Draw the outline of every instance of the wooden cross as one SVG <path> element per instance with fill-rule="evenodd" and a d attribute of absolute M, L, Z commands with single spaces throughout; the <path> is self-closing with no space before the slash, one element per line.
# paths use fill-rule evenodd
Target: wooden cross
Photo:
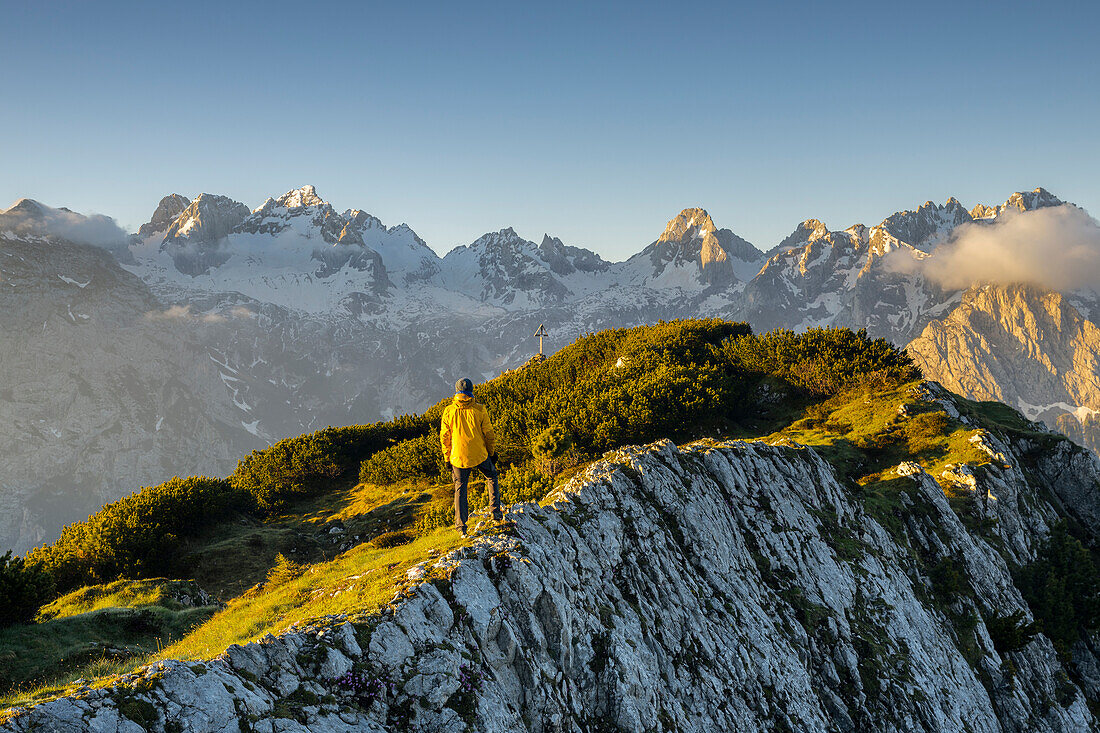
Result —
<path fill-rule="evenodd" d="M 547 333 L 544 327 L 544 324 L 540 324 L 540 325 L 536 331 L 533 335 L 539 338 L 540 349 L 539 353 L 543 355 L 543 338 Z"/>

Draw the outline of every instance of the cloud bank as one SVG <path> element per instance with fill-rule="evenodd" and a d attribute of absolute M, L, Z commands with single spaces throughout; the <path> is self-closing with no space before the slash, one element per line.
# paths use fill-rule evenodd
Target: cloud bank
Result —
<path fill-rule="evenodd" d="M 20 234 L 34 234 L 51 236 L 77 243 L 109 248 L 126 242 L 129 236 L 113 218 L 99 214 L 84 215 L 65 209 L 57 209 L 24 199 L 0 215 L 0 227 L 13 230 Z"/>
<path fill-rule="evenodd" d="M 897 271 L 922 273 L 929 279 L 948 289 L 964 289 L 976 284 L 1006 285 L 1024 283 L 1059 291 L 1070 291 L 1087 287 L 1100 289 L 1100 224 L 1079 207 L 1063 205 L 1021 212 L 1009 208 L 990 223 L 976 222 L 960 226 L 950 240 L 936 248 L 932 256 L 919 260 L 895 257 L 891 264 Z"/>
<path fill-rule="evenodd" d="M 220 313 L 194 313 L 190 304 L 184 305 L 174 305 L 162 311 L 151 311 L 144 314 L 147 319 L 155 321 L 197 321 L 205 323 L 225 323 L 231 318 L 250 318 L 255 314 L 249 309 L 243 306 L 234 306 L 228 312 L 228 317 Z"/>

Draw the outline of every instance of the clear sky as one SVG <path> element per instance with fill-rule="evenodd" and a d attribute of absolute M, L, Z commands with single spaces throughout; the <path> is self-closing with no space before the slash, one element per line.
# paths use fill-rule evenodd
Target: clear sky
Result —
<path fill-rule="evenodd" d="M 337 208 L 362 208 L 391 225 L 406 222 L 440 253 L 505 225 L 536 241 L 546 232 L 620 260 L 656 238 L 668 220 L 687 205 L 707 208 L 716 222 L 766 250 L 810 216 L 838 229 L 856 222 L 876 223 L 893 211 L 954 195 L 967 205 L 1002 202 L 1011 192 L 1041 185 L 1097 214 L 1100 210 L 1100 42 L 1100 4 L 1094 2 L 904 3 L 877 2 L 631 3 L 447 3 L 17 2 L 0 2 L 0 207 L 25 195 L 55 206 L 113 215 L 125 227 L 136 230 L 166 193 L 223 193 L 256 207 L 266 198 L 310 182 Z"/>

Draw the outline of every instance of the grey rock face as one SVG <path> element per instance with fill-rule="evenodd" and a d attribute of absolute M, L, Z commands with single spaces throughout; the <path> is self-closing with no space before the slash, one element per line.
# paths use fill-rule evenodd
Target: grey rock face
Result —
<path fill-rule="evenodd" d="M 975 473 L 975 491 L 998 499 L 981 504 L 1000 520 L 984 535 L 969 533 L 928 474 L 915 471 L 899 494 L 907 519 L 887 527 L 869 514 L 815 451 L 734 441 L 677 448 L 667 441 L 616 452 L 556 492 L 549 506 L 517 505 L 508 513 L 513 529 L 412 569 L 414 580 L 379 614 L 354 626 L 340 616 L 230 650 L 210 663 L 159 662 L 108 687 L 43 704 L 8 720 L 2 731 L 131 729 L 119 700 L 148 702 L 156 712 L 155 732 L 182 722 L 191 732 L 230 730 L 245 715 L 255 730 L 700 731 L 1084 731 L 1096 726 L 1082 690 L 1069 680 L 1049 640 L 1040 634 L 1017 651 L 1001 656 L 991 643 L 985 620 L 1028 610 L 1012 581 L 1008 561 L 1028 561 L 1056 514 L 1017 466 L 1027 446 L 1006 446 L 984 433 L 980 438 L 1006 460 Z M 974 592 L 937 601 L 928 569 L 943 559 L 954 562 Z M 1096 458 L 1078 452 L 1080 460 L 1066 463 L 1064 481 L 1081 486 L 1100 475 Z M 1095 669 L 1095 657 L 1081 648 L 1081 670 Z M 973 628 L 958 627 L 951 618 L 974 617 Z M 1073 489 L 1060 498 L 1075 503 Z"/>
<path fill-rule="evenodd" d="M 0 502 L 0 547 L 23 551 L 57 535 L 63 525 L 86 517 L 105 503 L 178 474 L 225 474 L 245 449 L 263 444 L 243 428 L 207 349 L 194 336 L 193 318 L 183 309 L 170 313 L 142 281 L 123 270 L 103 249 L 53 240 L 10 239 L 0 235 Z"/>
<path fill-rule="evenodd" d="M 568 275 L 578 271 L 588 273 L 596 273 L 605 272 L 610 265 L 595 253 L 585 249 L 566 245 L 558 238 L 545 234 L 539 246 L 539 250 L 543 258 L 553 273 L 560 275 Z"/>
<path fill-rule="evenodd" d="M 1003 204 L 999 206 L 977 205 L 969 212 L 973 219 L 987 219 L 995 217 L 1010 207 L 1022 211 L 1026 211 L 1049 206 L 1056 206 L 1066 203 L 1044 189 L 1040 187 L 1028 192 L 1016 192 Z"/>
<path fill-rule="evenodd" d="M 193 276 L 202 274 L 226 261 L 229 256 L 224 247 L 225 239 L 249 214 L 248 207 L 225 196 L 200 194 L 173 222 L 167 231 L 161 247 L 170 254 L 179 272 Z"/>
<path fill-rule="evenodd" d="M 557 251 L 552 247 L 542 250 L 531 242 L 523 239 L 510 227 L 497 232 L 485 234 L 467 247 L 456 248 L 444 258 L 444 267 L 451 266 L 455 271 L 449 284 L 482 300 L 506 305 L 515 304 L 517 297 L 524 297 L 533 303 L 558 303 L 566 299 L 573 294 L 566 285 L 556 277 L 553 267 L 542 259 L 543 250 L 548 252 L 560 271 L 563 261 L 568 262 L 565 251 Z"/>
<path fill-rule="evenodd" d="M 641 276 L 641 283 L 660 283 L 678 270 L 685 270 L 707 286 L 720 288 L 727 287 L 738 281 L 735 263 L 760 266 L 765 256 L 750 244 L 727 229 L 718 229 L 707 212 L 697 207 L 684 210 L 669 222 L 661 237 L 623 264 L 623 269 Z M 682 278 L 671 278 L 676 282 Z"/>
<path fill-rule="evenodd" d="M 173 223 L 191 204 L 191 200 L 179 194 L 171 194 L 161 199 L 149 222 L 145 223 L 139 228 L 138 235 L 143 238 L 162 232 L 166 232 Z"/>
<path fill-rule="evenodd" d="M 965 208 L 952 196 L 942 206 L 929 201 L 914 211 L 905 211 L 896 213 L 885 219 L 879 227 L 887 235 L 912 246 L 927 251 L 945 239 L 959 225 L 970 222 L 972 218 Z"/>

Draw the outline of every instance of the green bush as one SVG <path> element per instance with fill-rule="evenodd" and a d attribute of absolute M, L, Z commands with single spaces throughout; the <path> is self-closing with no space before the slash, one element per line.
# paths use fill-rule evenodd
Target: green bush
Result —
<path fill-rule="evenodd" d="M 12 557 L 12 551 L 7 551 L 0 559 L 0 627 L 30 621 L 40 606 L 52 599 L 54 592 L 54 585 L 51 576 L 38 565 L 25 563 L 22 557 Z"/>
<path fill-rule="evenodd" d="M 572 442 L 566 430 L 559 425 L 552 425 L 536 437 L 532 444 L 532 451 L 535 456 L 541 458 L 555 458 L 560 456 L 571 446 Z"/>
<path fill-rule="evenodd" d="M 383 485 L 395 483 L 405 479 L 428 478 L 442 478 L 450 475 L 442 454 L 438 432 L 433 431 L 423 436 L 406 440 L 379 451 L 363 462 L 360 467 L 359 480 L 363 482 Z"/>
<path fill-rule="evenodd" d="M 539 501 L 553 490 L 554 484 L 551 478 L 535 470 L 513 467 L 502 478 L 500 484 L 502 505 L 508 505 L 525 502 Z"/>
<path fill-rule="evenodd" d="M 421 537 L 425 536 L 440 528 L 451 527 L 455 525 L 455 515 L 453 503 L 433 502 L 428 504 L 418 517 L 415 523 L 414 530 L 416 536 Z"/>
<path fill-rule="evenodd" d="M 424 418 L 404 416 L 390 422 L 340 428 L 330 427 L 317 432 L 283 440 L 266 449 L 255 451 L 240 461 L 235 472 L 229 480 L 236 489 L 251 495 L 263 511 L 274 512 L 290 499 L 318 494 L 331 487 L 332 482 L 353 472 L 363 459 L 397 441 L 424 434 L 429 425 Z"/>
<path fill-rule="evenodd" d="M 813 328 L 801 334 L 779 328 L 762 335 L 743 335 L 730 339 L 723 344 L 723 353 L 737 367 L 751 373 L 776 376 L 812 394 L 833 395 L 862 381 L 883 381 L 889 384 L 900 384 L 920 378 L 920 373 L 908 355 L 884 339 L 870 339 L 864 329 L 855 332 L 840 328 Z"/>
<path fill-rule="evenodd" d="M 66 526 L 55 543 L 32 550 L 27 556 L 28 564 L 36 565 L 53 576 L 59 592 L 66 592 L 82 586 L 109 582 L 122 577 L 154 577 L 171 574 L 182 541 L 207 526 L 225 520 L 227 513 L 254 508 L 250 497 L 235 490 L 226 480 L 199 476 L 182 479 L 177 477 L 157 486 L 145 488 L 134 494 L 107 505 L 84 521 Z"/>
<path fill-rule="evenodd" d="M 300 577 L 305 570 L 306 566 L 286 558 L 282 553 L 276 555 L 275 564 L 268 573 L 267 578 L 267 583 L 271 585 L 280 585 Z"/>
<path fill-rule="evenodd" d="M 1040 630 L 1038 622 L 1025 623 L 1023 611 L 1017 611 L 1005 616 L 996 615 L 986 620 L 986 626 L 995 648 L 1002 655 L 1022 649 Z"/>
<path fill-rule="evenodd" d="M 1016 580 L 1036 619 L 1040 622 L 1043 633 L 1051 639 L 1056 649 L 1067 658 L 1072 646 L 1084 632 L 1100 631 L 1100 573 L 1091 553 L 1069 531 L 1064 521 L 1053 528 L 1051 533 L 1041 546 L 1034 561 L 1018 571 Z"/>

